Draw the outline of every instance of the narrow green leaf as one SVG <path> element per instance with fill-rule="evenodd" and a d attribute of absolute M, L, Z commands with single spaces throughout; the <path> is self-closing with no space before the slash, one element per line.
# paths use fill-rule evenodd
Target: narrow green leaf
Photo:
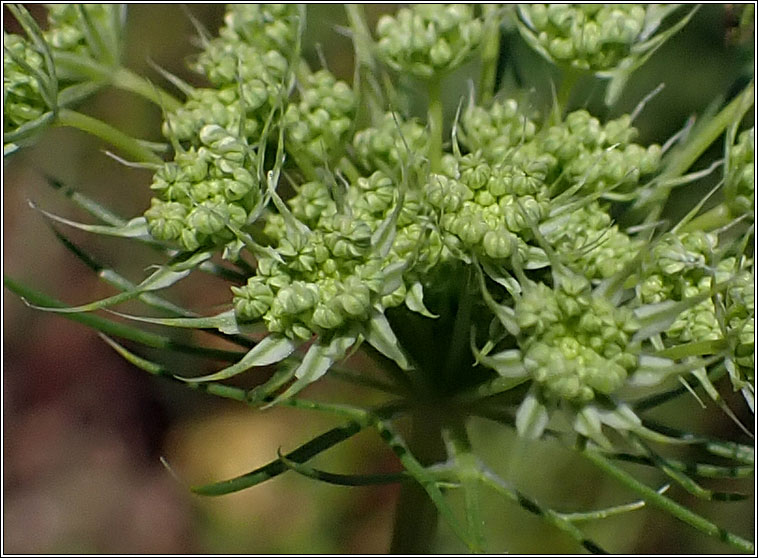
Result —
<path fill-rule="evenodd" d="M 209 253 L 199 253 L 184 261 L 165 266 L 161 266 L 133 290 L 125 292 L 87 304 L 73 307 L 60 307 L 56 308 L 40 306 L 29 303 L 31 307 L 40 310 L 58 313 L 76 313 L 89 312 L 101 309 L 136 298 L 147 292 L 163 289 L 173 285 L 190 274 L 194 266 L 211 257 Z"/>
<path fill-rule="evenodd" d="M 359 474 L 355 475 L 331 473 L 302 464 L 297 463 L 287 458 L 279 452 L 278 457 L 288 468 L 306 477 L 319 481 L 340 486 L 368 486 L 394 484 L 402 482 L 412 481 L 414 479 L 404 471 L 396 473 L 372 474 Z"/>
<path fill-rule="evenodd" d="M 295 370 L 295 366 L 285 365 L 281 365 L 267 381 L 262 384 L 255 387 L 247 394 L 247 402 L 252 403 L 260 404 L 267 400 L 277 391 L 293 379 Z"/>
<path fill-rule="evenodd" d="M 640 329 L 633 335 L 633 341 L 638 341 L 646 339 L 669 328 L 680 314 L 684 311 L 711 297 L 713 293 L 718 292 L 726 288 L 727 284 L 723 283 L 715 286 L 712 292 L 707 292 L 679 301 L 668 300 L 660 303 L 644 305 L 634 310 L 635 317 L 640 323 Z"/>
<path fill-rule="evenodd" d="M 481 292 L 485 303 L 495 315 L 509 333 L 515 336 L 519 335 L 520 329 L 515 319 L 515 314 L 513 309 L 497 303 L 490 294 L 486 286 L 483 274 L 480 269 L 478 274 L 479 278 Z"/>
<path fill-rule="evenodd" d="M 655 452 L 645 444 L 638 440 L 637 447 L 647 455 L 659 470 L 663 471 L 667 476 L 673 480 L 688 492 L 699 498 L 711 501 L 737 501 L 746 499 L 745 495 L 740 493 L 720 492 L 705 489 L 696 482 L 681 470 L 669 463 L 667 459 Z"/>
<path fill-rule="evenodd" d="M 270 405 L 275 405 L 293 396 L 325 374 L 334 362 L 342 358 L 357 339 L 357 335 L 352 332 L 336 337 L 328 344 L 322 344 L 318 339 L 311 345 L 301 363 L 295 371 L 296 381 L 282 394 Z"/>
<path fill-rule="evenodd" d="M 21 142 L 32 137 L 42 129 L 49 125 L 51 125 L 55 118 L 55 113 L 51 111 L 48 111 L 31 121 L 27 122 L 20 126 L 16 130 L 9 132 L 3 134 L 4 145 L 12 144 L 16 142 Z"/>
<path fill-rule="evenodd" d="M 363 332 L 366 341 L 386 357 L 392 360 L 403 370 L 409 370 L 411 366 L 401 348 L 398 340 L 388 321 L 383 312 L 374 308 L 371 318 L 368 323 Z"/>
<path fill-rule="evenodd" d="M 482 364 L 496 371 L 501 377 L 508 378 L 521 378 L 529 376 L 523 362 L 523 356 L 520 350 L 516 349 L 507 350 L 491 355 L 475 354 L 478 361 Z"/>
<path fill-rule="evenodd" d="M 217 381 L 224 380 L 244 372 L 253 367 L 258 367 L 265 366 L 279 362 L 283 360 L 291 354 L 298 347 L 293 341 L 284 336 L 276 335 L 272 334 L 262 340 L 254 347 L 238 362 L 230 366 L 212 374 L 193 378 L 188 378 L 180 377 L 180 379 L 189 383 Z"/>
<path fill-rule="evenodd" d="M 240 333 L 240 328 L 237 323 L 234 310 L 230 309 L 214 316 L 202 317 L 184 317 L 158 318 L 138 316 L 112 311 L 115 314 L 126 319 L 170 327 L 200 329 L 215 329 L 227 334 L 236 334 Z"/>
<path fill-rule="evenodd" d="M 408 290 L 405 299 L 405 303 L 408 309 L 421 315 L 430 318 L 438 318 L 439 316 L 432 313 L 425 307 L 423 300 L 423 285 L 417 280 Z"/>
<path fill-rule="evenodd" d="M 29 200 L 29 205 L 50 219 L 87 232 L 123 238 L 134 238 L 146 240 L 152 239 L 147 228 L 147 223 L 144 217 L 140 216 L 130 220 L 122 226 L 91 225 L 77 222 L 58 216 L 40 208 L 33 202 Z"/>
<path fill-rule="evenodd" d="M 513 277 L 501 266 L 496 270 L 494 266 L 486 260 L 481 262 L 482 267 L 487 276 L 491 279 L 505 288 L 511 296 L 516 297 L 520 295 L 522 291 L 521 286 L 517 280 Z"/>
<path fill-rule="evenodd" d="M 480 467 L 479 480 L 485 484 L 529 512 L 566 533 L 585 549 L 594 554 L 609 554 L 604 549 L 585 536 L 583 532 L 561 514 L 544 507 L 526 495 L 514 488 L 492 471 Z"/>
<path fill-rule="evenodd" d="M 536 440 L 542 435 L 549 421 L 549 417 L 547 409 L 538 399 L 532 390 L 531 390 L 519 407 L 516 414 L 516 428 L 519 435 L 523 438 L 530 440 Z"/>
<path fill-rule="evenodd" d="M 202 495 L 217 496 L 233 493 L 259 484 L 277 476 L 290 469 L 279 458 L 248 473 L 228 480 L 205 485 L 192 487 L 192 492 Z M 350 438 L 362 430 L 367 425 L 356 422 L 350 422 L 345 425 L 334 428 L 312 439 L 295 450 L 286 454 L 286 458 L 292 462 L 302 463 L 322 452 Z"/>
<path fill-rule="evenodd" d="M 58 95 L 58 101 L 61 106 L 66 106 L 75 104 L 90 96 L 107 85 L 105 81 L 86 81 L 88 82 L 77 83 L 69 86 L 61 90 Z"/>
<path fill-rule="evenodd" d="M 407 472 L 422 486 L 442 516 L 453 531 L 469 548 L 474 549 L 476 544 L 468 530 L 463 528 L 445 499 L 431 472 L 414 457 L 404 440 L 389 421 L 380 420 L 375 423 L 382 438 L 399 459 Z"/>

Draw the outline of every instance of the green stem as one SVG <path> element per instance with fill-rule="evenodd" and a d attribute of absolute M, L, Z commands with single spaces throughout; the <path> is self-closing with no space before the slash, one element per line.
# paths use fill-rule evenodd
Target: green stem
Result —
<path fill-rule="evenodd" d="M 708 535 L 719 539 L 740 551 L 751 553 L 755 552 L 753 543 L 736 535 L 728 532 L 711 522 L 659 493 L 655 490 L 642 483 L 632 476 L 614 465 L 608 460 L 597 453 L 589 450 L 584 450 L 581 454 L 606 473 L 637 493 L 643 496 L 646 502 L 660 508 L 680 520 Z"/>
<path fill-rule="evenodd" d="M 722 203 L 695 218 L 679 229 L 682 233 L 686 232 L 701 231 L 711 231 L 726 226 L 735 220 L 726 204 Z"/>
<path fill-rule="evenodd" d="M 352 162 L 347 157 L 343 157 L 340 161 L 337 166 L 338 170 L 342 171 L 350 183 L 356 183 L 361 176 L 361 174 Z"/>
<path fill-rule="evenodd" d="M 556 105 L 552 117 L 554 125 L 562 120 L 563 115 L 566 111 L 575 85 L 578 80 L 580 73 L 572 68 L 568 67 L 563 70 L 563 78 L 556 95 Z"/>
<path fill-rule="evenodd" d="M 80 76 L 82 78 L 98 82 L 110 83 L 117 88 L 134 93 L 152 102 L 168 111 L 176 110 L 182 106 L 181 102 L 163 89 L 146 79 L 123 67 L 113 67 L 98 63 L 92 60 L 70 52 L 56 52 L 54 56 L 56 67 L 67 73 Z"/>
<path fill-rule="evenodd" d="M 428 121 L 430 129 L 430 140 L 428 156 L 430 164 L 430 172 L 437 173 L 441 168 L 443 129 L 444 125 L 443 116 L 443 110 L 441 88 L 441 77 L 435 76 L 430 79 L 428 86 L 429 99 L 428 112 Z"/>
<path fill-rule="evenodd" d="M 739 121 L 748 109 L 754 104 L 754 82 L 751 81 L 744 91 L 734 99 L 701 129 L 694 138 L 687 142 L 685 147 L 673 156 L 662 174 L 663 177 L 670 177 L 679 176 L 689 169 L 710 146 L 724 131 L 730 125 Z"/>
<path fill-rule="evenodd" d="M 163 160 L 150 150 L 143 146 L 140 142 L 117 129 L 97 119 L 69 109 L 61 109 L 56 120 L 56 125 L 76 128 L 105 141 L 135 158 L 138 162 L 162 164 Z"/>
<path fill-rule="evenodd" d="M 378 75 L 376 62 L 372 52 L 373 42 L 369 28 L 366 22 L 362 4 L 346 4 L 345 8 L 352 34 L 356 60 L 356 67 L 354 84 L 358 98 L 366 100 L 359 105 L 356 121 L 361 122 L 367 119 L 375 125 L 384 113 L 382 100 L 378 97 L 377 92 L 368 81 L 369 76 L 374 76 Z"/>
<path fill-rule="evenodd" d="M 117 88 L 135 93 L 152 102 L 167 111 L 174 111 L 182 107 L 182 103 L 177 99 L 151 82 L 129 70 L 125 68 L 119 68 L 112 74 L 112 85 Z"/>
<path fill-rule="evenodd" d="M 418 483 L 405 483 L 401 486 L 399 498 L 396 507 L 390 554 L 428 554 L 432 552 L 437 530 L 438 514 L 436 506 L 423 487 Z M 410 451 L 422 465 L 429 465 L 446 460 L 445 450 L 441 435 L 441 425 L 435 412 L 432 410 L 427 413 L 417 413 L 413 415 L 410 439 L 408 443 Z"/>
<path fill-rule="evenodd" d="M 482 52 L 482 68 L 479 91 L 480 103 L 484 105 L 491 101 L 495 91 L 496 76 L 500 45 L 500 20 L 497 16 L 498 6 L 493 4 L 486 4 L 482 6 L 483 13 L 482 17 L 485 22 L 485 27 Z"/>
<path fill-rule="evenodd" d="M 453 457 L 460 476 L 461 486 L 464 492 L 464 503 L 468 532 L 471 534 L 475 552 L 484 552 L 485 538 L 483 530 L 484 522 L 479 497 L 479 474 L 478 459 L 474 452 L 466 429 L 465 418 L 458 416 L 450 418 L 443 434 L 449 452 Z"/>

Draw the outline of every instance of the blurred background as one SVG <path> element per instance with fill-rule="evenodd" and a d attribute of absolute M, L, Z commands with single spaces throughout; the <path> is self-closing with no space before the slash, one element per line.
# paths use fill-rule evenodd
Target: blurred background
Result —
<path fill-rule="evenodd" d="M 27 307 L 6 289 L 3 293 L 3 545 L 5 553 L 256 553 L 380 553 L 388 551 L 397 487 L 346 488 L 326 485 L 290 473 L 238 494 L 216 498 L 193 496 L 186 486 L 227 478 L 252 470 L 338 423 L 329 417 L 284 408 L 259 412 L 157 380 L 127 364 L 86 327 Z M 58 242 L 41 215 L 29 208 L 28 199 L 60 215 L 83 220 L 88 218 L 47 185 L 47 176 L 84 192 L 126 218 L 140 214 L 150 205 L 149 172 L 126 168 L 104 155 L 102 143 L 73 129 L 52 129 L 35 145 L 3 161 L 3 273 L 70 304 L 88 302 L 114 293 Z M 742 46 L 730 41 L 734 7 L 713 4 L 703 6 L 685 30 L 663 46 L 632 80 L 611 116 L 630 111 L 661 82 L 667 87 L 648 104 L 637 121 L 641 143 L 663 142 L 718 96 L 735 94 L 753 72 L 752 34 Z M 558 510 L 575 511 L 635 501 L 635 497 L 553 442 L 517 445 L 511 432 L 485 421 L 472 424 L 472 436 L 485 462 L 533 498 Z M 189 81 L 197 80 L 186 68 L 186 59 L 196 51 L 194 26 L 181 6 L 140 4 L 128 7 L 127 66 L 161 83 L 149 60 Z M 597 543 L 618 553 L 721 553 L 730 549 L 656 510 L 646 509 L 586 526 Z M 490 552 L 573 553 L 579 550 L 572 540 L 516 506 L 484 492 Z M 340 5 L 310 5 L 304 53 L 315 68 L 321 51 L 332 73 L 350 81 L 353 61 L 351 41 L 337 30 L 347 22 Z M 160 141 L 160 111 L 128 93 L 106 90 L 79 108 L 135 136 Z M 320 468 L 342 472 L 397 471 L 398 465 L 373 432 L 366 432 L 333 449 L 315 461 Z M 740 503 L 701 502 L 672 487 L 673 497 L 740 535 L 754 540 L 754 478 L 713 485 L 714 489 L 748 492 L 752 497 Z M 65 231 L 104 264 L 135 280 L 155 258 L 128 243 Z M 700 432 L 734 438 L 736 427 L 710 403 L 704 411 L 693 398 L 686 397 L 659 410 L 668 422 Z M 516 59 L 525 86 L 534 88 L 536 98 L 549 94 L 549 82 L 557 76 L 514 35 L 504 45 L 504 65 Z M 203 313 L 216 311 L 229 300 L 228 287 L 219 281 L 200 279 L 172 292 L 176 301 Z M 190 4 L 186 9 L 212 32 L 222 23 L 223 5 Z M 674 217 L 710 186 L 707 180 L 673 201 L 666 214 Z M 601 108 L 591 83 L 582 82 L 572 98 L 574 105 Z M 436 550 L 450 554 L 464 550 L 443 525 Z M 446 107 L 452 114 L 466 82 L 449 83 Z M 749 426 L 755 421 L 737 396 L 728 403 Z M 371 22 L 397 6 L 366 5 Z M 665 482 L 657 475 L 639 469 L 640 478 L 657 487 Z M 195 360 L 176 360 L 176 368 L 200 371 Z M 325 398 L 345 384 L 315 386 Z M 5 13 L 4 28 L 18 32 L 12 17 Z M 162 456 L 171 466 L 177 479 L 159 463 Z M 44 7 L 35 4 L 32 12 L 44 18 Z M 720 145 L 708 157 L 719 157 Z"/>

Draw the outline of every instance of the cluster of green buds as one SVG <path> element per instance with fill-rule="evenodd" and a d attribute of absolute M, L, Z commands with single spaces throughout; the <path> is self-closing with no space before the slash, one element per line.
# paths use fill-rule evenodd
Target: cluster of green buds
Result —
<path fill-rule="evenodd" d="M 640 42 L 646 29 L 646 6 L 638 4 L 529 4 L 519 6 L 520 23 L 519 30 L 536 50 L 555 63 L 593 72 L 612 69 L 631 53 L 633 46 Z"/>
<path fill-rule="evenodd" d="M 322 335 L 366 321 L 374 305 L 380 302 L 387 284 L 384 280 L 382 258 L 372 250 L 372 229 L 368 223 L 335 213 L 328 217 L 322 216 L 319 221 L 321 227 L 312 231 L 305 226 L 298 230 L 288 229 L 274 244 L 277 257 L 259 259 L 256 273 L 243 287 L 233 287 L 235 315 L 240 323 L 263 320 L 269 332 L 282 334 L 292 339 L 309 339 L 314 335 Z"/>
<path fill-rule="evenodd" d="M 529 246 L 525 243 L 532 238 L 531 230 L 545 218 L 548 212 L 547 187 L 544 183 L 544 170 L 539 164 L 527 165 L 506 163 L 490 166 L 479 152 L 447 161 L 447 175 L 432 174 L 425 188 L 425 197 L 438 215 L 441 231 L 447 235 L 447 243 L 451 246 L 460 246 L 465 251 L 497 260 L 507 259 L 515 251 L 519 252 L 524 260 L 531 259 Z"/>
<path fill-rule="evenodd" d="M 272 112 L 282 103 L 286 93 L 290 63 L 282 52 L 288 52 L 294 47 L 299 21 L 298 11 L 284 5 L 252 6 L 237 5 L 230 6 L 218 38 L 206 41 L 205 48 L 193 65 L 193 69 L 207 78 L 214 88 L 187 88 L 188 97 L 184 105 L 167 113 L 162 132 L 166 137 L 185 142 L 195 143 L 199 131 L 207 124 L 217 124 L 236 134 L 241 131 L 251 144 L 259 139 Z"/>
<path fill-rule="evenodd" d="M 754 265 L 748 250 L 754 205 L 754 128 L 735 137 L 746 107 L 734 100 L 707 124 L 666 142 L 686 144 L 667 155 L 659 144 L 641 145 L 630 114 L 603 121 L 584 109 L 569 111 L 571 95 L 559 90 L 552 106 L 535 109 L 507 84 L 495 95 L 499 42 L 505 33 L 517 33 L 504 18 L 516 16 L 518 32 L 543 56 L 563 67 L 569 89 L 579 70 L 614 79 L 629 71 L 678 27 L 652 36 L 673 8 L 653 5 L 525 5 L 511 10 L 465 5 L 417 5 L 380 18 L 372 37 L 357 6 L 348 6 L 359 80 L 353 87 L 325 69 L 312 70 L 301 53 L 304 10 L 296 5 L 229 5 L 217 38 L 201 32 L 202 51 L 189 64 L 206 82 L 197 88 L 166 72 L 162 74 L 185 95 L 183 102 L 142 82 L 129 85 L 163 109 L 165 146 L 110 133 L 114 146 L 131 145 L 139 160 L 132 164 L 153 170 L 151 206 L 139 217 L 123 222 L 91 201 L 81 205 L 107 224 L 81 224 L 42 211 L 48 218 L 85 230 L 145 241 L 172 258 L 136 286 L 113 280 L 125 292 L 90 304 L 50 310 L 76 315 L 136 299 L 171 314 L 167 317 L 123 316 L 163 326 L 211 329 L 248 353 L 190 347 L 196 355 L 228 358 L 232 364 L 212 374 L 182 380 L 249 403 L 288 404 L 320 409 L 322 403 L 293 397 L 363 342 L 379 354 L 376 379 L 340 369 L 340 377 L 391 396 L 388 406 L 332 405 L 351 422 L 307 447 L 315 448 L 356 426 L 374 426 L 443 513 L 448 513 L 439 484 L 453 479 L 465 492 L 471 479 L 486 482 L 490 473 L 477 470 L 466 431 L 469 416 L 495 418 L 531 440 L 546 432 L 581 442 L 576 448 L 595 458 L 598 448 L 670 471 L 681 471 L 645 449 L 645 441 L 670 442 L 673 435 L 647 427 L 628 397 L 690 372 L 716 401 L 712 375 L 725 373 L 749 401 L 754 389 Z M 5 36 L 5 134 L 31 127 L 58 109 L 58 81 L 86 57 L 105 62 L 91 27 L 113 28 L 120 12 L 111 6 L 65 6 L 50 8 L 50 30 Z M 661 213 L 647 212 L 651 200 L 665 202 L 673 186 L 698 179 L 719 166 L 685 175 L 715 138 L 726 132 L 723 203 L 716 214 L 691 212 L 672 228 Z M 232 282 L 229 306 L 213 317 L 182 308 L 152 292 L 173 285 L 196 268 Z M 450 466 L 438 470 L 416 461 L 391 429 L 398 418 L 427 421 L 432 400 L 449 414 L 424 425 L 448 454 L 433 458 Z M 482 51 L 480 91 L 472 88 L 468 105 L 448 124 L 444 117 L 454 112 L 443 85 L 478 48 Z M 280 365 L 269 380 L 249 392 L 218 383 L 257 366 Z M 395 71 L 419 79 L 428 90 L 426 120 L 406 91 L 391 84 Z M 152 371 L 169 369 L 123 350 L 131 361 Z M 577 528 L 563 514 L 543 514 L 576 536 Z M 467 525 L 478 525 L 471 496 L 466 492 Z M 567 412 L 574 424 L 552 422 L 553 413 Z M 649 502 L 666 500 L 660 492 L 640 490 Z M 307 467 L 303 451 L 291 467 Z M 283 455 L 274 467 L 291 466 Z M 123 79 L 125 68 L 108 68 Z"/>
<path fill-rule="evenodd" d="M 281 52 L 290 52 L 297 42 L 302 15 L 296 4 L 230 4 L 227 8 L 224 19 L 224 25 L 219 31 L 220 37 L 231 43 L 244 43 L 258 48 L 262 51 L 275 50 Z"/>
<path fill-rule="evenodd" d="M 534 139 L 537 130 L 537 126 L 533 118 L 538 115 L 529 115 L 525 107 L 513 99 L 496 100 L 488 109 L 471 103 L 464 112 L 462 118 L 461 140 L 471 151 L 481 151 L 489 161 L 495 162 L 504 160 L 514 148 Z"/>
<path fill-rule="evenodd" d="M 724 304 L 725 308 L 724 319 L 727 337 L 732 340 L 734 361 L 740 368 L 739 374 L 733 372 L 732 379 L 735 389 L 742 389 L 748 386 L 754 386 L 755 360 L 754 356 L 755 334 L 754 322 L 755 316 L 754 298 L 755 294 L 755 284 L 753 262 L 743 257 L 736 261 L 734 265 L 726 260 L 726 267 L 737 269 L 732 283 L 726 290 Z"/>
<path fill-rule="evenodd" d="M 88 56 L 112 64 L 116 63 L 117 59 L 107 59 L 120 52 L 119 31 L 123 24 L 124 11 L 118 6 L 111 4 L 48 4 L 48 30 L 45 34 L 45 39 L 53 50 Z M 99 33 L 97 37 L 92 34 L 93 29 Z"/>
<path fill-rule="evenodd" d="M 443 5 L 439 4 L 417 4 L 410 8 L 402 8 L 394 15 L 383 15 L 377 23 L 376 32 L 378 37 L 377 48 L 380 58 L 395 71 L 406 72 L 420 78 L 427 79 L 455 68 L 465 61 L 479 45 L 482 32 L 482 22 L 474 16 L 473 6 L 462 4 Z"/>
<path fill-rule="evenodd" d="M 652 248 L 649 262 L 645 269 L 644 277 L 637 287 L 638 298 L 644 304 L 657 303 L 669 300 L 678 301 L 710 294 L 713 285 L 731 276 L 735 267 L 735 258 L 725 258 L 716 266 L 712 265 L 719 238 L 714 234 L 699 232 L 677 234 L 666 234 Z M 722 336 L 712 300 L 708 297 L 693 307 L 682 312 L 666 332 L 667 338 L 673 342 L 686 342 L 718 339 Z"/>
<path fill-rule="evenodd" d="M 173 161 L 165 164 L 155 173 L 151 188 L 159 193 L 160 198 L 154 198 L 150 207 L 145 213 L 149 232 L 156 239 L 192 251 L 202 246 L 215 246 L 222 245 L 236 238 L 235 229 L 247 226 L 251 214 L 261 199 L 259 183 L 256 173 L 251 172 L 253 158 L 249 147 L 237 137 L 218 125 L 210 124 L 202 128 L 198 136 L 201 146 L 177 153 Z"/>
<path fill-rule="evenodd" d="M 4 33 L 3 75 L 5 116 L 4 121 L 4 153 L 10 153 L 48 127 L 59 115 L 60 109 L 74 104 L 103 87 L 112 77 L 113 70 L 119 63 L 122 49 L 121 40 L 125 12 L 122 6 L 111 4 L 51 4 L 47 7 L 47 29 L 43 30 L 27 10 L 13 5 L 11 9 L 27 36 Z"/>
<path fill-rule="evenodd" d="M 348 139 L 348 134 L 351 130 L 356 109 L 356 100 L 354 92 L 345 82 L 336 80 L 328 70 L 321 70 L 308 76 L 302 85 L 300 102 L 290 104 L 283 117 L 282 124 L 285 128 L 285 136 L 288 152 L 294 156 L 302 166 L 308 164 L 317 166 L 332 162 L 340 156 Z"/>
<path fill-rule="evenodd" d="M 521 330 L 519 345 L 523 354 L 524 366 L 533 379 L 543 388 L 545 398 L 554 398 L 577 404 L 584 404 L 594 399 L 597 394 L 610 394 L 619 389 L 637 365 L 639 347 L 630 339 L 639 327 L 630 310 L 613 306 L 603 298 L 592 294 L 586 281 L 577 276 L 563 279 L 557 288 L 551 288 L 541 283 L 528 286 L 514 306 L 515 318 Z"/>
<path fill-rule="evenodd" d="M 604 125 L 587 111 L 582 109 L 569 113 L 560 124 L 545 129 L 538 139 L 542 152 L 551 154 L 556 158 L 557 164 L 551 176 L 556 176 L 558 169 L 563 173 L 563 183 L 567 185 L 581 184 L 587 191 L 604 192 L 612 189 L 616 191 L 629 191 L 638 185 L 641 177 L 648 176 L 657 171 L 660 165 L 661 147 L 655 143 L 645 147 L 631 142 L 638 135 L 628 115 L 609 121 Z"/>
<path fill-rule="evenodd" d="M 40 80 L 39 75 L 44 75 L 45 68 L 43 55 L 34 48 L 30 42 L 21 36 L 4 32 L 4 51 L 3 58 L 4 72 L 3 76 L 4 94 L 4 134 L 18 129 L 25 124 L 39 118 L 48 110 L 49 106 L 45 99 L 44 80 Z"/>
<path fill-rule="evenodd" d="M 754 166 L 755 154 L 754 148 L 755 140 L 755 129 L 751 128 L 742 132 L 739 136 L 737 143 L 732 146 L 728 155 L 728 169 L 724 189 L 725 196 L 731 213 L 736 217 L 745 215 L 752 219 L 754 215 L 755 203 L 754 190 L 755 184 L 755 170 Z"/>
<path fill-rule="evenodd" d="M 181 108 L 168 114 L 163 129 L 165 136 L 182 141 L 192 141 L 205 124 L 219 124 L 235 132 L 241 127 L 246 137 L 251 141 L 257 140 L 262 132 L 267 118 L 280 103 L 285 89 L 285 79 L 289 66 L 287 60 L 277 51 L 264 52 L 253 46 L 215 39 L 200 57 L 194 68 L 207 76 L 216 87 L 212 89 L 197 89 L 191 92 L 187 101 Z"/>
<path fill-rule="evenodd" d="M 572 211 L 566 211 L 557 215 L 542 225 L 541 230 L 556 252 L 561 254 L 563 260 L 570 269 L 592 280 L 606 279 L 621 271 L 626 265 L 634 259 L 644 243 L 640 240 L 632 238 L 620 230 L 600 203 L 593 202 Z"/>
<path fill-rule="evenodd" d="M 360 163 L 367 169 L 379 169 L 392 176 L 399 176 L 401 166 L 408 166 L 413 160 L 414 166 L 419 167 L 424 163 L 421 155 L 427 151 L 429 143 L 429 133 L 417 119 L 403 119 L 395 113 L 387 113 L 377 125 L 359 131 L 354 135 L 353 146 Z"/>

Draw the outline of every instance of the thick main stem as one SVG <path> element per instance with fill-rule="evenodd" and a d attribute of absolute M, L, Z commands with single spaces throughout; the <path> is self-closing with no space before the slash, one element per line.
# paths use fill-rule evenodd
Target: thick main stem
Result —
<path fill-rule="evenodd" d="M 396 507 L 390 554 L 430 554 L 432 550 L 437 531 L 438 513 L 435 505 L 423 487 L 417 483 L 403 483 Z M 411 434 L 408 443 L 411 452 L 424 466 L 443 461 L 446 457 L 445 448 L 441 436 L 442 426 L 437 415 L 433 410 L 429 412 L 418 412 L 412 416 Z"/>

